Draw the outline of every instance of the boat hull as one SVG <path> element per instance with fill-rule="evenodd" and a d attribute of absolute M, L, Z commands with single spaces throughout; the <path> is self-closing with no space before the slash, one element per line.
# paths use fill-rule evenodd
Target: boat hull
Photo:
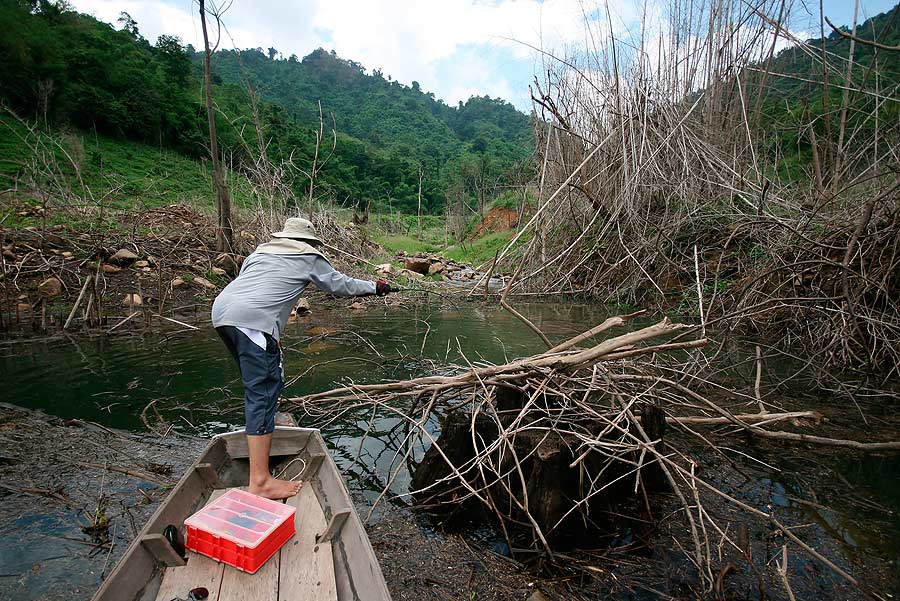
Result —
<path fill-rule="evenodd" d="M 331 550 L 333 567 L 312 578 L 334 578 L 334 595 L 326 592 L 332 588 L 327 582 L 318 598 L 342 601 L 381 601 L 391 599 L 378 563 L 361 521 L 355 511 L 343 479 L 318 430 L 305 428 L 277 427 L 273 437 L 271 456 L 278 469 L 287 469 L 283 477 L 298 477 L 304 481 L 305 497 L 301 502 L 309 516 L 298 515 L 298 530 L 315 537 L 309 544 L 296 544 L 296 550 L 310 546 L 318 553 Z M 94 596 L 93 601 L 153 601 L 170 594 L 168 590 L 175 579 L 189 581 L 191 562 L 198 566 L 204 565 L 193 552 L 189 554 L 187 564 L 177 556 L 161 535 L 167 525 L 174 524 L 183 530 L 184 520 L 204 506 L 215 495 L 228 488 L 246 486 L 249 476 L 247 439 L 242 431 L 215 436 L 193 465 L 186 472 L 131 544 L 125 554 Z M 274 601 L 301 601 L 295 588 L 276 585 L 274 589 L 256 586 L 264 592 L 253 592 L 253 600 L 270 598 Z M 304 558 L 284 555 L 284 568 L 301 573 L 308 565 Z M 280 553 L 296 553 L 290 540 Z M 210 601 L 218 601 L 217 591 L 210 589 Z M 309 558 L 311 563 L 322 562 L 322 555 Z M 231 582 L 236 577 L 228 577 L 221 582 Z M 223 573 L 233 569 L 225 565 Z M 252 585 L 259 582 L 243 581 Z"/>

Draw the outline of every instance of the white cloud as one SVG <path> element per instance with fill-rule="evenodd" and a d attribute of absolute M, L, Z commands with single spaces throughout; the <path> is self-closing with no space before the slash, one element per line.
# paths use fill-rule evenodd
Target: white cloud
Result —
<path fill-rule="evenodd" d="M 275 0 L 235 0 L 223 19 L 234 42 L 225 36 L 223 47 L 276 47 L 282 54 L 303 56 L 319 46 L 335 50 L 339 56 L 360 62 L 369 69 L 379 68 L 405 84 L 418 80 L 423 88 L 452 104 L 473 94 L 500 95 L 524 108 L 536 54 L 530 47 L 558 50 L 567 46 L 586 44 L 585 15 L 597 13 L 590 0 L 441 0 L 297 0 L 290 2 Z M 142 34 L 153 42 L 161 33 L 175 35 L 199 48 L 203 43 L 195 1 L 183 0 L 73 0 L 74 7 L 113 24 L 124 10 L 136 20 Z M 633 0 L 621 0 L 611 8 L 616 24 L 634 19 Z M 441 76 L 447 71 L 439 66 L 449 61 L 459 61 L 451 80 Z M 502 51 L 506 65 L 491 60 L 493 53 Z"/>
<path fill-rule="evenodd" d="M 499 97 L 509 101 L 521 95 L 521 90 L 515 90 L 505 73 L 504 62 L 474 46 L 456 51 L 448 60 L 442 61 L 437 75 L 439 79 L 446 79 L 448 83 L 447 97 L 454 103 L 460 100 L 464 101 L 472 96 L 481 96 L 486 95 L 494 98 Z"/>
<path fill-rule="evenodd" d="M 451 105 L 473 94 L 503 97 L 528 110 L 528 86 L 534 73 L 544 71 L 544 57 L 533 48 L 540 48 L 559 56 L 570 56 L 603 47 L 609 31 L 608 19 L 618 40 L 637 45 L 642 31 L 638 24 L 643 10 L 648 13 L 645 23 L 645 51 L 655 60 L 659 55 L 674 5 L 666 0 L 238 0 L 206 0 L 219 3 L 233 2 L 223 18 L 233 39 L 223 38 L 223 48 L 275 47 L 284 55 L 305 55 L 320 46 L 372 69 L 378 68 L 407 85 L 415 80 Z M 76 8 L 113 23 L 124 10 L 137 20 L 141 33 L 153 42 L 160 33 L 176 35 L 198 48 L 203 44 L 195 0 L 72 0 Z M 875 12 L 895 0 L 863 0 Z M 826 0 L 826 11 L 835 15 L 844 8 L 835 0 Z M 804 24 L 793 24 L 802 40 L 805 35 Z M 783 37 L 776 48 L 789 44 Z"/>
<path fill-rule="evenodd" d="M 97 19 L 111 23 L 118 28 L 117 20 L 122 12 L 127 12 L 137 21 L 139 29 L 143 35 L 153 41 L 161 34 L 165 34 L 177 36 L 187 43 L 194 43 L 195 33 L 190 15 L 180 8 L 161 1 L 152 1 L 130 0 L 121 1 L 109 0 L 77 0 L 73 5 L 78 11 L 94 15 Z M 199 26 L 195 32 L 200 35 Z"/>

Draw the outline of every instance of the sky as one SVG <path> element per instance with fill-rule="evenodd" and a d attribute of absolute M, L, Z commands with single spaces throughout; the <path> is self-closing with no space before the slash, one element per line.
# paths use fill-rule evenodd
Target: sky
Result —
<path fill-rule="evenodd" d="M 562 55 L 569 49 L 586 48 L 586 21 L 596 30 L 610 22 L 618 38 L 632 36 L 639 30 L 640 6 L 639 0 L 608 0 L 604 3 L 585 0 L 220 0 L 217 3 L 232 2 L 222 18 L 227 29 L 222 41 L 222 48 L 276 48 L 285 58 L 295 53 L 300 58 L 320 47 L 362 64 L 371 73 L 375 68 L 409 86 L 414 81 L 452 106 L 476 94 L 503 98 L 525 112 L 531 109 L 529 85 L 542 70 L 546 55 L 536 49 Z M 196 0 L 71 0 L 72 7 L 115 25 L 121 11 L 128 12 L 137 23 L 141 34 L 153 43 L 160 34 L 176 35 L 186 44 L 203 47 Z M 790 0 L 796 18 L 791 28 L 799 33 L 816 31 L 807 15 L 818 17 L 818 2 Z M 846 0 L 824 0 L 824 12 L 836 24 L 849 24 L 853 17 L 854 3 Z M 898 0 L 859 0 L 859 22 L 893 7 Z"/>

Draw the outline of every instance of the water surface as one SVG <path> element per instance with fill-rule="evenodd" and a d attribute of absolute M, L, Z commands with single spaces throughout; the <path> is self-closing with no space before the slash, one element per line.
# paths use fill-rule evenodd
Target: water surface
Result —
<path fill-rule="evenodd" d="M 77 418 L 131 431 L 143 432 L 148 427 L 204 436 L 243 427 L 242 394 L 237 368 L 213 329 L 207 327 L 195 332 L 142 334 L 134 332 L 111 336 L 65 336 L 43 341 L 0 342 L 0 401 L 40 410 L 65 418 Z M 503 309 L 465 303 L 458 307 L 419 306 L 399 308 L 376 305 L 366 311 L 315 310 L 313 315 L 290 325 L 283 338 L 288 397 L 327 390 L 350 382 L 361 384 L 444 372 L 449 364 L 500 363 L 546 350 L 539 337 Z M 774 507 L 794 513 L 797 522 L 814 523 L 843 550 L 842 565 L 851 569 L 863 552 L 895 559 L 900 557 L 900 488 L 900 463 L 893 457 L 864 457 L 842 452 L 825 468 L 819 458 L 798 447 L 775 448 L 731 439 L 729 455 L 752 477 L 750 483 L 724 475 L 718 483 L 763 509 Z M 380 414 L 372 421 L 370 410 L 354 410 L 327 424 L 295 410 L 301 425 L 319 425 L 355 496 L 372 504 L 400 462 L 404 433 L 397 418 Z M 555 341 L 562 341 L 601 322 L 616 312 L 609 307 L 574 303 L 520 303 L 516 306 Z M 21 570 L 24 556 L 0 541 L 0 573 Z M 398 503 L 405 503 L 410 473 L 402 465 L 387 498 Z M 745 380 L 753 377 L 753 364 L 745 362 L 728 377 Z M 848 489 L 834 479 L 843 479 L 859 499 L 841 499 Z M 790 370 L 788 364 L 771 365 L 772 373 Z M 645 318 L 628 325 L 639 328 L 656 320 Z M 736 357 L 752 356 L 751 350 L 738 348 Z M 771 470 L 749 459 L 749 455 L 775 468 Z M 436 435 L 436 417 L 427 426 Z M 417 447 L 412 462 L 420 458 L 423 450 Z M 48 532 L 62 527 L 47 523 Z"/>

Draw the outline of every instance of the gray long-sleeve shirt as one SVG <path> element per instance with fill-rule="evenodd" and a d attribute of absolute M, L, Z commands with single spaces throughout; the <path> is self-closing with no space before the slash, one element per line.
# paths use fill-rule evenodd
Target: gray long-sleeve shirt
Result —
<path fill-rule="evenodd" d="M 274 254 L 254 252 L 244 262 L 237 278 L 227 285 L 215 299 L 212 309 L 212 321 L 214 327 L 229 325 L 262 331 L 278 339 L 298 298 L 310 282 L 325 291 L 340 296 L 356 296 L 376 293 L 376 282 L 355 279 L 336 271 L 324 257 L 313 254 Z"/>

